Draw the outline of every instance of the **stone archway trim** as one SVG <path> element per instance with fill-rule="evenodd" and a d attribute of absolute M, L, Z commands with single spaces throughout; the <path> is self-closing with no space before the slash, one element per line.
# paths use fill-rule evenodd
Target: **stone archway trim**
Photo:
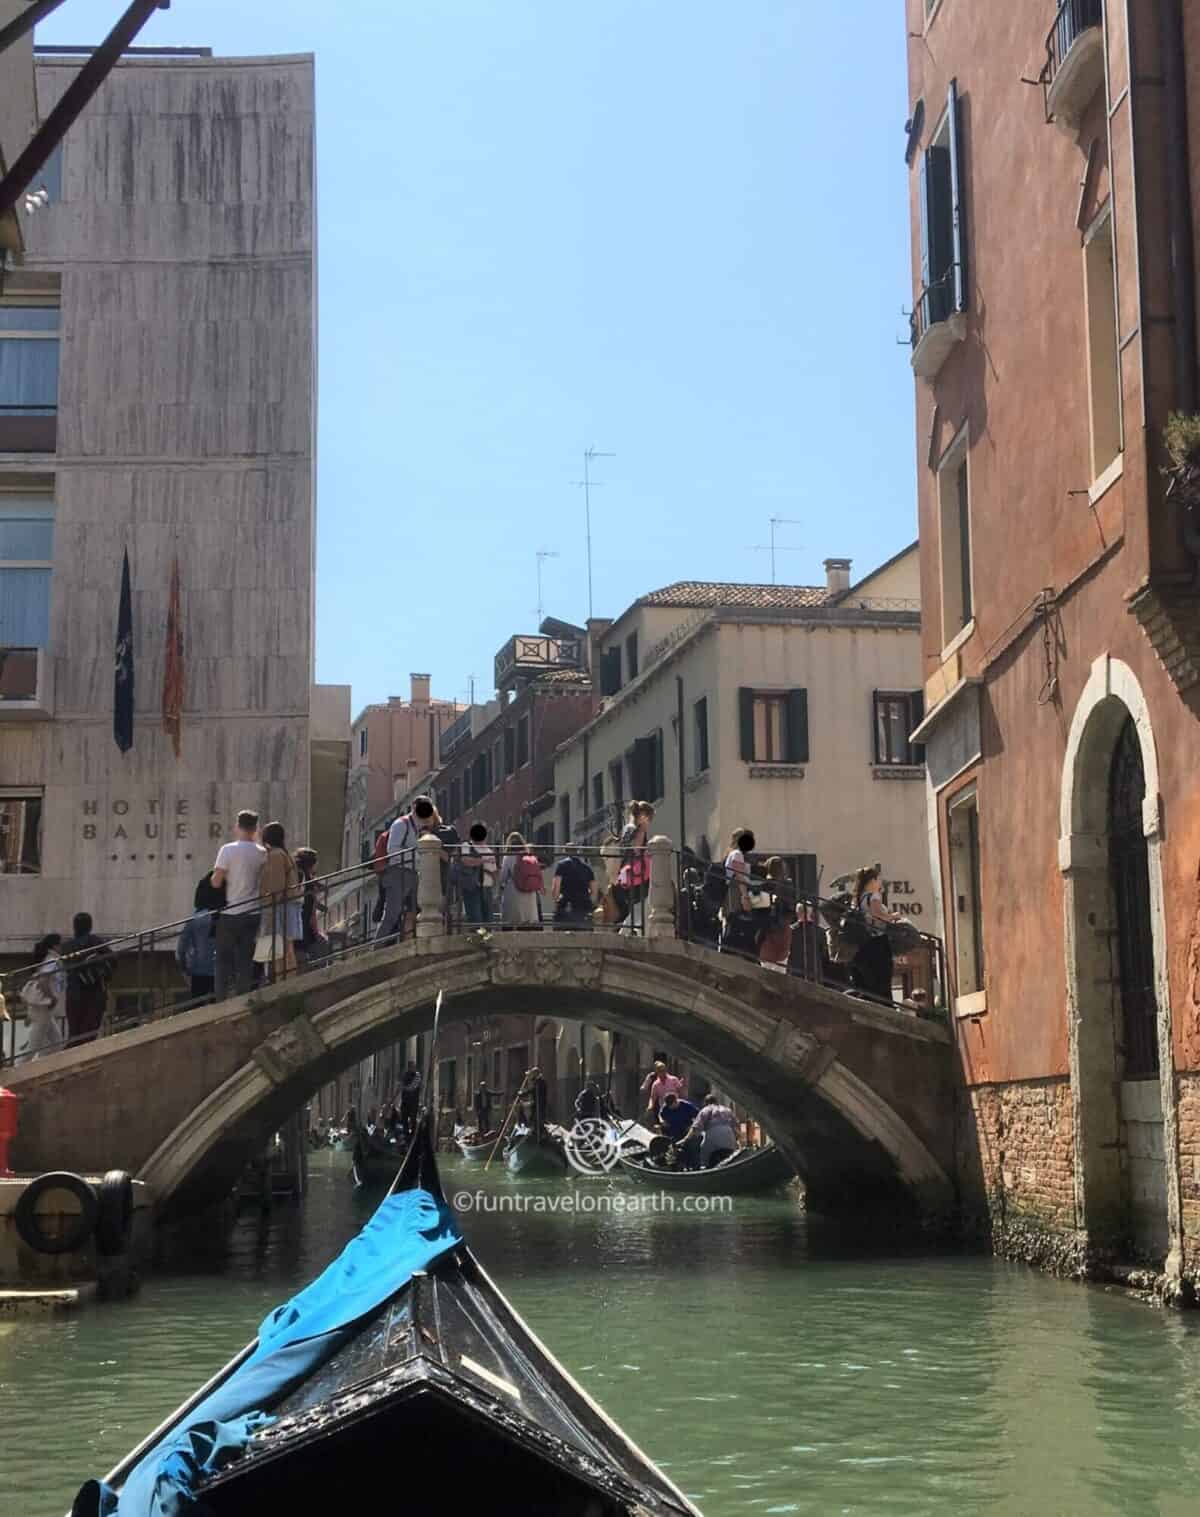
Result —
<path fill-rule="evenodd" d="M 1146 791 L 1143 807 L 1143 825 L 1146 838 L 1158 838 L 1161 830 L 1160 784 L 1156 745 L 1148 705 L 1136 675 L 1127 663 L 1106 653 L 1095 659 L 1073 715 L 1064 758 L 1060 799 L 1060 867 L 1065 871 L 1072 866 L 1071 842 L 1076 836 L 1088 836 L 1078 824 L 1079 799 L 1076 782 L 1085 735 L 1094 711 L 1106 700 L 1114 697 L 1124 705 L 1134 722 L 1141 748 Z"/>
<path fill-rule="evenodd" d="M 309 1017 L 302 1015 L 266 1039 L 247 1063 L 196 1106 L 142 1166 L 140 1174 L 160 1203 L 167 1201 L 217 1143 L 279 1085 L 342 1048 L 376 1038 L 382 1028 L 431 1006 L 438 987 L 445 991 L 448 1003 L 492 987 L 524 983 L 580 984 L 612 998 L 611 1025 L 667 1034 L 690 1058 L 711 1062 L 695 1045 L 698 1022 L 737 1038 L 783 1073 L 812 1087 L 864 1138 L 888 1153 L 900 1178 L 927 1204 L 943 1205 L 952 1192 L 947 1174 L 929 1150 L 888 1102 L 836 1058 L 834 1050 L 766 1007 L 754 1007 L 696 978 L 685 951 L 676 970 L 657 956 L 652 975 L 638 954 L 609 955 L 555 945 L 533 950 L 418 956 L 405 975 L 371 985 Z M 739 1092 L 737 1080 L 730 1080 L 731 1093 L 759 1109 L 769 1125 L 787 1115 Z M 652 1030 L 638 1014 L 638 1003 L 666 1011 L 666 1021 Z"/>
<path fill-rule="evenodd" d="M 1073 713 L 1063 764 L 1060 795 L 1059 867 L 1064 879 L 1064 914 L 1071 1080 L 1076 1140 L 1076 1211 L 1087 1229 L 1081 1147 L 1079 1037 L 1081 956 L 1089 927 L 1078 901 L 1086 881 L 1098 879 L 1108 868 L 1107 835 L 1086 824 L 1084 810 L 1088 755 L 1086 747 L 1097 710 L 1112 698 L 1120 703 L 1133 721 L 1140 745 L 1145 782 L 1142 819 L 1148 852 L 1151 925 L 1158 1020 L 1158 1036 L 1170 1244 L 1166 1273 L 1178 1277 L 1182 1268 L 1182 1221 L 1168 952 L 1161 852 L 1163 831 L 1159 767 L 1150 710 L 1137 675 L 1125 661 L 1104 653 L 1096 658 Z"/>

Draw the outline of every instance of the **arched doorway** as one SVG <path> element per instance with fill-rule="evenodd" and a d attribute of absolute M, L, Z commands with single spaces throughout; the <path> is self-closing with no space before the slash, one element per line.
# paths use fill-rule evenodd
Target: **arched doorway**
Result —
<path fill-rule="evenodd" d="M 1178 1240 L 1178 1173 L 1159 841 L 1157 762 L 1148 710 L 1136 676 L 1119 660 L 1098 659 L 1074 715 L 1063 777 L 1060 860 L 1064 876 L 1069 1031 L 1075 1134 L 1077 1222 L 1091 1252 L 1165 1262 Z"/>

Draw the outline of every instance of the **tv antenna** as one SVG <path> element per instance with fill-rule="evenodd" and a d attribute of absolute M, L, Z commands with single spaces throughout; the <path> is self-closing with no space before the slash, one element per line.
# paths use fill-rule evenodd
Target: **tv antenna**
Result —
<path fill-rule="evenodd" d="M 472 708 L 475 704 L 475 687 L 478 676 L 472 673 L 467 676 L 468 681 L 469 703 Z"/>
<path fill-rule="evenodd" d="M 803 525 L 803 522 L 797 519 L 773 516 L 769 518 L 770 536 L 770 545 L 755 545 L 750 547 L 748 551 L 765 552 L 769 553 L 771 557 L 771 583 L 776 584 L 776 553 L 781 552 L 795 552 L 802 551 L 799 546 L 776 546 L 776 527 L 787 524 Z"/>
<path fill-rule="evenodd" d="M 600 488 L 602 483 L 590 481 L 590 467 L 593 461 L 599 458 L 614 458 L 616 453 L 598 451 L 593 445 L 583 452 L 584 468 L 584 481 L 575 481 L 576 487 L 583 489 L 585 501 L 585 520 L 588 608 L 588 620 L 592 619 L 594 614 L 593 601 L 592 547 L 590 517 L 590 488 Z"/>
<path fill-rule="evenodd" d="M 537 550 L 536 554 L 537 568 L 537 594 L 538 602 L 536 611 L 537 621 L 537 630 L 540 631 L 544 613 L 543 602 L 542 567 L 545 560 L 561 557 L 557 551 L 549 550 Z"/>

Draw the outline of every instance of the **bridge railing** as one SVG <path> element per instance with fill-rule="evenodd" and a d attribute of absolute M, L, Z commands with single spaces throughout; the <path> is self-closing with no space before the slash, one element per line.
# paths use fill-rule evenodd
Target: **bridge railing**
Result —
<path fill-rule="evenodd" d="M 678 930 L 680 937 L 758 962 L 769 972 L 784 973 L 887 1006 L 898 1006 L 923 1018 L 945 1021 L 948 994 L 944 945 L 940 938 L 917 930 L 907 918 L 873 927 L 857 912 L 849 895 L 825 897 L 796 890 L 789 880 L 767 878 L 753 859 L 748 874 L 737 883 L 721 862 L 706 862 L 686 852 L 678 856 Z"/>
<path fill-rule="evenodd" d="M 764 947 L 769 928 L 786 916 L 791 929 L 784 959 L 767 967 L 892 1005 L 897 987 L 910 1010 L 937 1016 L 945 1004 L 946 976 L 941 942 L 913 931 L 893 955 L 894 981 L 888 988 L 840 962 L 833 925 L 844 911 L 844 903 L 811 896 L 787 897 L 777 883 L 750 877 L 755 904 L 744 912 L 733 908 L 723 865 L 707 865 L 658 836 L 644 847 L 623 850 L 616 844 L 584 848 L 447 846 L 430 834 L 407 851 L 299 882 L 287 891 L 211 910 L 203 906 L 187 918 L 105 940 L 101 946 L 0 974 L 0 989 L 11 1020 L 0 1022 L 0 1066 L 94 1040 L 402 941 L 455 934 L 536 931 L 682 938 L 765 963 L 778 946 L 778 934 Z M 540 865 L 540 880 L 522 856 Z"/>

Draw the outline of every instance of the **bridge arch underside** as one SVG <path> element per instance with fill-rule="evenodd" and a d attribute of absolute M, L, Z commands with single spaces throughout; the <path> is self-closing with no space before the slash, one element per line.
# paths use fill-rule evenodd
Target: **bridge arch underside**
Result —
<path fill-rule="evenodd" d="M 712 1072 L 726 1091 L 756 1114 L 799 1170 L 812 1210 L 943 1219 L 951 1207 L 951 1053 L 941 1029 L 918 1027 L 899 1014 L 862 1007 L 843 996 L 761 973 L 756 966 L 708 963 L 715 956 L 676 942 L 591 949 L 540 939 L 537 947 L 428 954 L 428 944 L 412 945 L 390 973 L 331 1004 L 309 1006 L 280 1025 L 237 1069 L 181 1120 L 139 1167 L 166 1216 L 190 1214 L 221 1198 L 272 1132 L 324 1084 L 358 1061 L 406 1037 L 430 1030 L 436 990 L 444 989 L 446 1022 L 519 1012 L 590 1022 L 662 1046 Z"/>

